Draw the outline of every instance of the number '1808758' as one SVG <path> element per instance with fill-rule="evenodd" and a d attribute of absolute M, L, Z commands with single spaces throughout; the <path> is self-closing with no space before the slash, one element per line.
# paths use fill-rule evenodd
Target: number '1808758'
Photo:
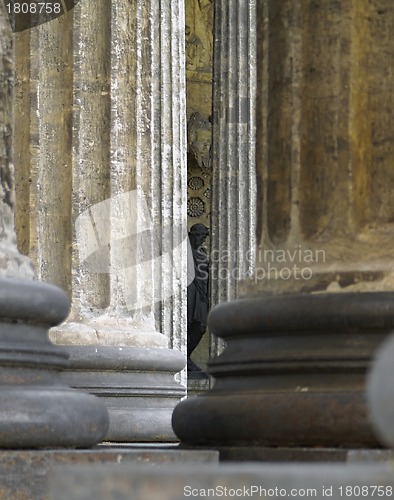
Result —
<path fill-rule="evenodd" d="M 59 14 L 63 12 L 62 6 L 60 2 L 22 2 L 24 3 L 16 2 L 10 2 L 6 4 L 6 6 L 9 14 Z"/>

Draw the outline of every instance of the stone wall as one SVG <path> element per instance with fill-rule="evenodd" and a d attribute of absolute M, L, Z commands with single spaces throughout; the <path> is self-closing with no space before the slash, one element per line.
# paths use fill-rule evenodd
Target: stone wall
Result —
<path fill-rule="evenodd" d="M 188 224 L 189 228 L 195 223 L 202 223 L 210 228 L 210 204 L 212 160 L 212 126 L 211 122 L 212 108 L 213 37 L 213 22 L 214 4 L 213 0 L 186 0 L 186 78 L 188 133 Z M 209 245 L 209 238 L 206 243 Z"/>

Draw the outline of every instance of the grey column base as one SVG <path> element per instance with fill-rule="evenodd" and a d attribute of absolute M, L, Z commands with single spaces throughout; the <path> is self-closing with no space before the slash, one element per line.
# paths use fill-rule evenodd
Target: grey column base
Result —
<path fill-rule="evenodd" d="M 47 332 L 48 328 L 58 324 L 66 317 L 69 307 L 69 300 L 59 288 L 33 281 L 23 281 L 8 279 L 0 279 L 0 448 L 38 448 L 61 447 L 80 448 L 93 446 L 105 436 L 108 426 L 108 414 L 105 407 L 99 399 L 67 387 L 60 379 L 59 372 L 68 365 L 67 353 L 49 342 Z"/>
<path fill-rule="evenodd" d="M 105 346 L 65 346 L 66 351 L 70 354 L 71 367 L 62 374 L 65 383 L 84 390 L 99 397 L 106 404 L 110 418 L 109 429 L 104 441 L 119 442 L 169 442 L 178 440 L 172 429 L 171 421 L 174 408 L 185 395 L 185 388 L 175 381 L 174 375 L 185 367 L 186 359 L 179 351 L 163 348 L 119 347 Z"/>
<path fill-rule="evenodd" d="M 213 389 L 204 394 L 181 402 L 174 411 L 173 420 L 174 430 L 184 444 L 215 447 L 302 447 L 341 448 L 379 448 L 380 444 L 370 422 L 366 400 L 366 374 L 376 349 L 394 327 L 394 293 L 352 293 L 270 296 L 239 300 L 222 304 L 212 310 L 209 319 L 209 330 L 226 341 L 226 348 L 222 354 L 209 362 L 207 372 L 216 379 Z"/>

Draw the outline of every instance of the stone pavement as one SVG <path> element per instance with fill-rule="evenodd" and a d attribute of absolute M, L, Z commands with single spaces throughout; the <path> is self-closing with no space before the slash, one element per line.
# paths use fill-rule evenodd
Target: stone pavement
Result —
<path fill-rule="evenodd" d="M 202 451 L 180 450 L 174 445 L 152 445 L 144 444 L 143 446 L 129 445 L 120 446 L 101 445 L 89 450 L 0 450 L 0 500 L 49 500 L 53 495 L 49 495 L 48 485 L 54 469 L 58 470 L 62 477 L 62 469 L 73 471 L 72 466 L 78 471 L 85 466 L 102 467 L 100 474 L 106 475 L 107 467 L 111 474 L 120 465 L 126 465 L 132 470 L 137 466 L 146 465 L 148 471 L 152 471 L 152 466 L 158 466 L 164 464 L 171 464 L 177 467 L 186 464 L 193 467 L 203 464 L 217 465 L 218 461 L 218 453 L 213 451 Z M 78 492 L 67 492 L 65 497 L 69 500 L 78 498 Z M 94 474 L 91 477 L 89 471 L 86 477 L 94 478 Z"/>
<path fill-rule="evenodd" d="M 50 500 L 68 500 L 72 499 L 85 500 L 183 500 L 187 498 L 287 498 L 323 498 L 328 497 L 333 499 L 354 498 L 390 498 L 393 493 L 394 483 L 393 464 L 369 465 L 348 465 L 286 464 L 277 465 L 269 464 L 254 464 L 232 465 L 175 465 L 153 468 L 138 465 L 106 466 L 88 466 L 64 468 L 55 471 L 50 480 Z"/>

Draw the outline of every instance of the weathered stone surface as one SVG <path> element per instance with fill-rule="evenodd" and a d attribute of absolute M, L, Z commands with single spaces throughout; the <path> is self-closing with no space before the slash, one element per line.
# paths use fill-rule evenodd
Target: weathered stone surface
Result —
<path fill-rule="evenodd" d="M 314 464 L 296 465 L 239 465 L 235 466 L 196 466 L 158 467 L 153 470 L 146 467 L 87 467 L 63 469 L 57 470 L 51 480 L 51 500 L 68 500 L 73 497 L 82 500 L 129 500 L 131 495 L 136 500 L 143 500 L 153 498 L 160 500 L 182 500 L 186 497 L 203 498 L 217 496 L 247 498 L 260 498 L 283 497 L 302 498 L 309 497 L 322 498 L 326 496 L 338 500 L 347 496 L 351 498 L 360 498 L 362 490 L 367 498 L 374 498 L 378 491 L 382 497 L 391 496 L 394 485 L 392 465 L 366 466 L 318 465 Z"/>
<path fill-rule="evenodd" d="M 215 46 L 213 100 L 212 216 L 211 239 L 211 260 L 212 300 L 213 304 L 236 298 L 238 294 L 237 288 L 239 280 L 250 274 L 254 268 L 255 250 L 256 183 L 255 158 L 256 44 L 256 1 L 235 0 L 230 2 L 220 0 L 215 3 Z"/>
<path fill-rule="evenodd" d="M 185 5 L 186 65 L 187 116 L 190 117 L 193 113 L 198 112 L 206 119 L 212 114 L 212 76 L 213 54 L 214 6 L 213 0 L 186 0 Z"/>
<path fill-rule="evenodd" d="M 17 76 L 18 90 L 16 102 L 16 151 L 18 183 L 17 228 L 19 245 L 35 260 L 39 277 L 62 286 L 73 300 L 70 321 L 89 325 L 96 331 L 102 345 L 118 345 L 122 342 L 112 330 L 119 330 L 124 336 L 141 326 L 142 338 L 148 324 L 153 335 L 133 345 L 168 345 L 185 351 L 186 258 L 184 241 L 186 237 L 186 130 L 185 97 L 184 2 L 118 2 L 111 4 L 100 0 L 91 5 L 81 2 L 71 12 L 36 29 L 16 35 Z M 87 240 L 79 241 L 76 223 L 81 215 L 89 211 L 93 214 L 98 205 L 138 191 L 138 199 L 127 214 L 119 212 L 119 205 L 112 204 L 110 218 L 103 221 L 93 219 L 93 231 Z M 80 248 L 95 244 L 104 252 L 110 242 L 108 269 L 90 268 Z M 127 223 L 144 235 L 145 241 L 129 242 L 131 255 L 127 265 L 119 260 L 121 238 L 129 237 Z M 130 306 L 126 291 L 144 302 L 137 310 Z M 160 255 L 173 257 L 179 271 L 160 262 Z M 130 270 L 134 265 L 143 264 L 140 269 Z M 32 138 L 30 157 L 26 152 Z M 96 328 L 89 323 L 97 321 L 100 325 Z M 156 28 L 161 25 L 160 37 Z"/>
<path fill-rule="evenodd" d="M 191 397 L 206 391 L 210 389 L 211 385 L 211 382 L 209 376 L 203 377 L 197 374 L 196 376 L 191 376 L 189 373 L 188 378 L 188 397 Z"/>
<path fill-rule="evenodd" d="M 189 225 L 199 221 L 210 227 L 211 233 L 207 244 L 210 256 L 211 305 L 238 297 L 238 282 L 254 270 L 255 248 L 256 188 L 255 176 L 256 28 L 256 1 L 227 1 L 195 0 L 187 3 L 187 83 L 188 91 L 187 108 L 190 119 L 188 127 L 189 145 L 189 183 L 202 183 L 199 189 L 189 189 L 188 194 L 195 199 L 197 216 L 189 217 Z M 215 355 L 220 349 L 215 338 L 205 336 L 196 352 L 195 359 L 199 365 L 205 365 L 208 351 Z M 193 136 L 198 136 L 204 154 L 196 155 L 192 144 Z M 210 61 L 209 56 L 212 47 L 212 31 L 214 35 L 214 57 Z M 199 129 L 195 131 L 196 123 L 196 113 L 199 118 Z M 205 160 L 206 165 L 200 165 L 209 154 L 209 163 Z M 209 95 L 209 107 L 204 105 L 208 99 Z M 213 93 L 211 77 L 213 71 Z"/>
<path fill-rule="evenodd" d="M 0 500 L 49 500 L 52 496 L 49 491 L 49 481 L 55 469 L 60 471 L 65 467 L 72 465 L 79 467 L 90 464 L 100 464 L 105 468 L 111 465 L 128 464 L 133 469 L 139 465 L 150 466 L 151 470 L 156 466 L 162 464 L 192 464 L 197 465 L 206 463 L 213 464 L 217 463 L 218 455 L 216 451 L 199 451 L 179 450 L 175 447 L 134 447 L 127 446 L 117 447 L 110 447 L 101 445 L 91 450 L 46 450 L 24 451 L 0 451 Z M 69 500 L 78 498 L 77 494 L 69 496 Z"/>

